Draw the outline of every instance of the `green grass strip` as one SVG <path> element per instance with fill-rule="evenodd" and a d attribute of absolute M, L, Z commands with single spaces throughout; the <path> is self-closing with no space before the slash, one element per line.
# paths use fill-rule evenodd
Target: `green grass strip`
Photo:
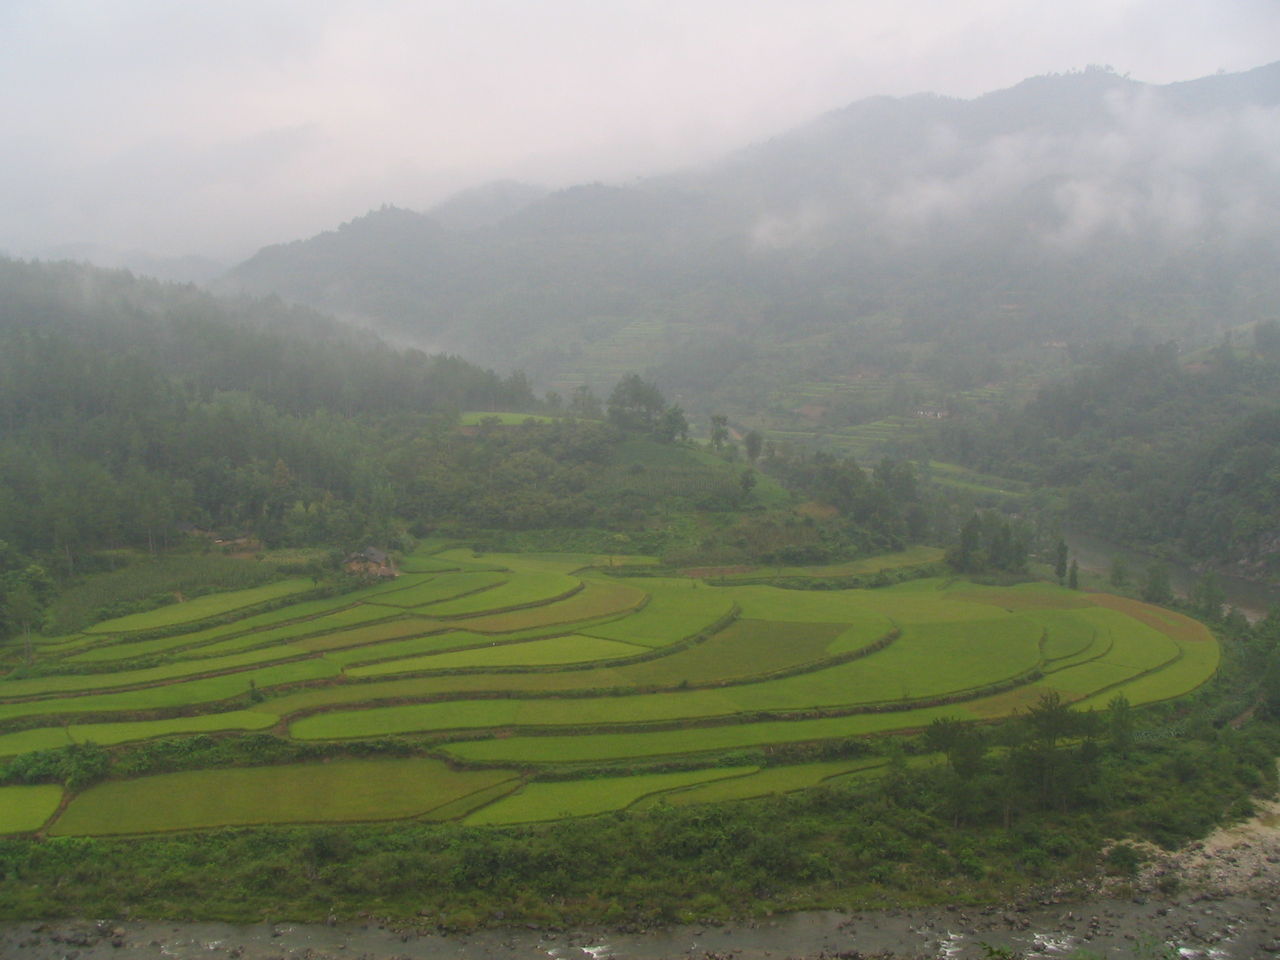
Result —
<path fill-rule="evenodd" d="M 943 696 L 1004 681 L 1034 667 L 1039 661 L 1038 640 L 1042 628 L 1030 616 L 982 622 L 978 630 L 971 624 L 934 623 L 915 626 L 893 645 L 863 659 L 769 681 L 687 691 L 601 697 L 465 700 L 382 707 L 356 711 L 335 711 L 300 719 L 291 725 L 291 734 L 301 739 L 330 739 L 504 726 L 551 726 L 653 723 L 714 718 L 772 710 L 812 710 Z"/>
<path fill-rule="evenodd" d="M 206 595 L 141 613 L 128 615 L 99 623 L 87 628 L 85 632 L 90 634 L 138 632 L 189 623 L 224 614 L 313 589 L 314 585 L 310 579 L 297 578 L 247 589 Z"/>
<path fill-rule="evenodd" d="M 69 725 L 68 729 L 71 737 L 77 743 L 94 743 L 105 746 L 166 736 L 222 732 L 235 732 L 267 729 L 277 723 L 277 718 L 270 714 L 247 709 L 220 713 L 151 721 L 109 722 Z"/>
<path fill-rule="evenodd" d="M 643 644 L 654 647 L 666 646 L 697 634 L 727 617 L 733 609 L 734 600 L 730 592 L 709 589 L 693 579 L 671 579 L 653 580 L 645 579 L 642 587 L 651 596 L 645 606 L 628 616 L 585 631 L 594 636 Z"/>
<path fill-rule="evenodd" d="M 635 655 L 638 651 L 634 645 L 584 636 L 567 636 L 515 643 L 498 644 L 492 640 L 490 646 L 460 650 L 379 663 L 347 670 L 348 675 L 355 677 L 376 676 L 424 670 L 521 666 L 540 666 L 588 662 L 596 660 L 619 659 Z"/>
<path fill-rule="evenodd" d="M 281 641 L 295 640 L 313 636 L 396 619 L 403 616 L 403 612 L 394 608 L 365 603 L 358 603 L 315 618 L 284 624 L 280 626 L 233 637 L 180 654 L 182 658 L 191 659 L 221 655 L 239 650 L 250 649 Z"/>
<path fill-rule="evenodd" d="M 65 726 L 32 729 L 0 735 L 0 757 L 14 756 L 32 751 L 56 749 L 67 746 L 73 742 Z"/>
<path fill-rule="evenodd" d="M 411 637 L 404 639 L 357 646 L 326 652 L 324 658 L 341 666 L 345 669 L 357 664 L 369 664 L 416 657 L 493 642 L 492 637 L 460 631 L 448 631 Z"/>
<path fill-rule="evenodd" d="M 62 787 L 55 785 L 21 785 L 0 787 L 0 834 L 24 833 L 38 830 L 57 811 L 62 799 Z"/>
<path fill-rule="evenodd" d="M 678 787 L 752 773 L 759 768 L 747 766 L 716 768 L 691 771 L 600 778 L 576 781 L 535 782 L 526 784 L 522 789 L 480 809 L 466 817 L 464 821 L 467 825 L 492 825 L 554 820 L 591 815 L 625 808 L 643 797 Z"/>
<path fill-rule="evenodd" d="M 255 631 L 292 621 L 307 621 L 359 603 L 354 592 L 327 598 L 297 603 L 202 630 L 147 640 L 115 642 L 68 656 L 68 660 L 76 662 L 110 661 L 150 655 L 191 647 L 200 648 L 215 640 L 251 635 Z M 234 648 L 242 649 L 260 641 L 246 640 Z M 208 655 L 202 648 L 189 652 L 194 656 Z"/>
<path fill-rule="evenodd" d="M 861 758 L 772 767 L 766 768 L 750 775 L 721 780 L 658 794 L 647 798 L 637 804 L 637 809 L 648 809 L 656 805 L 666 803 L 676 806 L 682 806 L 751 798 L 794 791 L 815 786 L 826 780 L 852 772 L 883 767 L 886 762 L 881 758 L 869 759 Z"/>
<path fill-rule="evenodd" d="M 501 611 L 508 608 L 547 604 L 565 598 L 572 592 L 581 588 L 581 580 L 564 574 L 531 572 L 508 581 L 492 589 L 449 600 L 445 600 L 420 609 L 431 617 L 459 617 Z"/>
<path fill-rule="evenodd" d="M 0 736 L 0 756 L 10 756 L 35 750 L 55 749 L 74 743 L 95 743 L 104 746 L 174 735 L 268 729 L 278 721 L 274 715 L 246 710 L 161 720 L 90 723 L 38 728 Z"/>
<path fill-rule="evenodd" d="M 119 671 L 100 674 L 73 674 L 20 680 L 0 681 L 0 698 L 8 699 L 17 697 L 111 689 L 119 687 L 162 683 L 200 674 L 225 672 L 264 662 L 305 655 L 307 650 L 281 645 L 268 649 L 203 660 L 182 661 L 144 669 Z"/>
<path fill-rule="evenodd" d="M 860 736 L 903 729 L 927 727 L 934 719 L 960 716 L 964 711 L 952 705 L 897 712 L 865 714 L 809 720 L 780 721 L 678 729 L 645 733 L 533 736 L 459 742 L 444 745 L 445 752 L 464 760 L 489 763 L 537 764 L 591 762 L 740 749 L 775 744 Z"/>
<path fill-rule="evenodd" d="M 134 690 L 0 704 L 0 720 L 29 716 L 69 715 L 91 713 L 128 712 L 164 708 L 185 707 L 205 703 L 221 701 L 249 694 L 251 680 L 260 692 L 276 685 L 328 678 L 338 675 L 338 667 L 320 658 L 314 658 L 218 676 L 165 684 Z"/>
<path fill-rule="evenodd" d="M 492 572 L 459 572 L 441 574 L 411 588 L 399 590 L 371 599 L 367 602 L 380 605 L 404 608 L 424 607 L 463 596 L 492 590 L 510 580 L 508 575 Z"/>
<path fill-rule="evenodd" d="M 474 616 L 459 622 L 460 627 L 479 632 L 505 635 L 621 615 L 638 608 L 645 602 L 647 595 L 641 589 L 621 583 L 585 581 L 582 589 L 563 599 L 509 612 Z M 436 611 L 436 607 L 427 607 L 426 611 Z"/>

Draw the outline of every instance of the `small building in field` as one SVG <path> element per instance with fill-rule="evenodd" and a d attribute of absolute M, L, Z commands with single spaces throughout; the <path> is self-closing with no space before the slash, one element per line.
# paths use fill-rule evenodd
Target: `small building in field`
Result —
<path fill-rule="evenodd" d="M 362 576 L 376 578 L 394 578 L 399 575 L 388 553 L 376 547 L 370 546 L 362 550 L 351 554 L 344 560 L 344 568 L 350 573 Z"/>

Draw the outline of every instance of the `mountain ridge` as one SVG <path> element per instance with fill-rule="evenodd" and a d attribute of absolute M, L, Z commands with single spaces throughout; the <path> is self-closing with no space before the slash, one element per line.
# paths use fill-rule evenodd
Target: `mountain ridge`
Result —
<path fill-rule="evenodd" d="M 526 367 L 539 382 L 564 385 L 613 376 L 624 367 L 656 371 L 727 329 L 788 343 L 800 331 L 856 329 L 886 311 L 924 340 L 946 339 L 949 328 L 1001 327 L 996 340 L 1087 339 L 1142 325 L 1165 337 L 1207 337 L 1222 327 L 1263 319 L 1280 286 L 1268 269 L 1280 244 L 1280 163 L 1268 146 L 1280 132 L 1280 62 L 1251 71 L 1161 86 L 1140 83 L 1102 68 L 1036 78 L 967 101 L 933 95 L 863 99 L 707 165 L 620 185 L 582 184 L 536 196 L 524 189 L 504 208 L 501 187 L 488 215 L 452 220 L 403 211 L 367 215 L 311 239 L 265 249 L 227 274 L 225 285 L 256 294 L 271 292 L 375 325 L 393 337 L 423 340 L 497 365 Z M 625 347 L 648 329 L 649 345 Z"/>

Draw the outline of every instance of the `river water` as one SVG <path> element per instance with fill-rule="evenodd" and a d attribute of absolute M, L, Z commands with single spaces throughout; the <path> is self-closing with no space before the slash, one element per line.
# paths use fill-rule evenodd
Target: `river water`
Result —
<path fill-rule="evenodd" d="M 1150 565 L 1157 562 L 1162 563 L 1169 571 L 1171 584 L 1176 593 L 1186 596 L 1205 574 L 1184 564 L 1155 558 L 1110 542 L 1102 538 L 1076 531 L 1065 532 L 1063 538 L 1082 569 L 1106 574 L 1115 560 L 1120 559 L 1125 564 L 1131 583 L 1141 583 Z M 1280 583 L 1261 583 L 1249 580 L 1218 570 L 1216 576 L 1228 604 L 1235 607 L 1251 620 L 1256 620 L 1266 615 L 1271 606 L 1280 604 Z"/>
<path fill-rule="evenodd" d="M 600 931 L 553 933 L 522 929 L 447 936 L 425 931 L 397 930 L 375 924 L 322 926 L 280 923 L 243 926 L 214 923 L 169 924 L 125 922 L 0 923 L 0 956 L 36 960 L 335 960 L 669 960 L 777 960 L 784 958 L 836 958 L 885 957 L 965 960 L 1010 954 L 1027 958 L 1112 957 L 1163 959 L 1172 945 L 1179 957 L 1230 960 L 1268 956 L 1280 948 L 1280 915 L 1273 916 L 1270 901 L 1233 897 L 1182 901 L 1102 900 L 1078 904 L 1027 904 L 980 908 L 941 908 L 869 913 L 809 912 L 744 924 L 679 926 L 631 933 Z"/>

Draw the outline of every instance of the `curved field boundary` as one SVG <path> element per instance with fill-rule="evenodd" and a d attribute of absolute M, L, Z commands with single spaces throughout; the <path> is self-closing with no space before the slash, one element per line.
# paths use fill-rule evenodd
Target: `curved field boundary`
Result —
<path fill-rule="evenodd" d="M 573 664 L 545 667 L 512 668 L 502 673 L 493 668 L 477 670 L 461 669 L 433 674 L 430 692 L 423 692 L 410 677 L 370 684 L 363 699 L 360 687 L 352 686 L 289 696 L 288 700 L 268 705 L 293 721 L 334 711 L 355 713 L 392 707 L 404 708 L 416 705 L 493 700 L 562 700 L 625 697 L 704 690 L 712 691 L 730 686 L 757 683 L 812 672 L 848 663 L 884 649 L 899 636 L 896 630 L 846 654 L 790 665 L 773 671 L 699 681 L 654 683 L 641 678 L 620 687 L 628 668 L 677 658 L 679 651 L 666 656 L 664 651 L 648 651 L 617 666 L 601 667 L 596 663 Z M 574 683 L 582 672 L 589 674 L 598 671 L 614 686 L 584 686 Z M 686 641 L 686 648 L 701 642 L 715 642 L 715 637 Z M 528 686 L 535 677 L 544 689 Z M 330 702 L 328 695 L 340 691 L 338 698 Z M 587 676 L 587 680 L 603 684 L 604 680 Z M 463 682 L 474 677 L 483 678 L 478 682 Z M 505 688 L 496 682 L 501 678 L 507 682 Z"/>
<path fill-rule="evenodd" d="M 807 720 L 786 721 L 781 720 L 696 728 L 685 727 L 654 732 L 575 735 L 525 736 L 453 742 L 439 748 L 448 755 L 473 764 L 544 764 L 581 763 L 719 752 L 788 743 L 797 743 L 854 737 L 927 727 L 935 719 L 955 717 L 955 705 L 943 705 L 911 711 L 905 723 L 902 713 L 882 712 Z"/>
<path fill-rule="evenodd" d="M 73 741 L 66 726 L 36 728 L 0 735 L 0 758 L 15 756 L 32 751 L 57 749 L 71 745 Z"/>
<path fill-rule="evenodd" d="M 308 579 L 295 578 L 248 589 L 210 594 L 179 603 L 171 604 L 148 611 L 104 621 L 84 629 L 86 635 L 136 633 L 155 629 L 171 627 L 232 613 L 295 594 L 307 592 L 314 588 L 314 583 Z"/>
<path fill-rule="evenodd" d="M 809 788 L 850 773 L 882 769 L 888 765 L 884 758 L 860 758 L 771 767 L 766 767 L 748 775 L 671 790 L 645 798 L 635 805 L 636 809 L 645 810 L 663 803 L 678 806 L 746 799 L 792 792 Z"/>
<path fill-rule="evenodd" d="M 217 655 L 217 640 L 226 643 L 223 652 L 242 649 L 277 638 L 276 630 L 284 631 L 302 623 L 333 617 L 345 624 L 353 617 L 362 617 L 366 620 L 386 619 L 391 616 L 370 611 L 370 615 L 356 613 L 367 598 L 385 591 L 395 584 L 387 583 L 279 606 L 273 603 L 271 609 L 202 627 L 199 622 L 187 625 L 188 629 L 151 632 L 111 640 L 71 654 L 66 660 L 88 661 L 130 659 L 136 650 L 138 656 L 171 651 L 186 653 L 201 648 L 197 656 Z M 283 636 L 305 634 L 303 629 Z M 254 640 L 243 639 L 250 634 L 258 634 Z"/>
<path fill-rule="evenodd" d="M 0 704 L 0 722 L 29 717 L 65 716 L 86 719 L 111 718 L 111 714 L 133 714 L 145 711 L 165 709 L 183 712 L 196 712 L 202 707 L 210 707 L 240 697 L 246 697 L 254 687 L 261 692 L 275 686 L 327 679 L 338 675 L 338 668 L 318 656 L 272 666 L 253 668 L 202 678 L 187 678 L 181 683 L 172 682 L 125 690 Z"/>
<path fill-rule="evenodd" d="M 449 621 L 461 620 L 475 616 L 494 616 L 553 605 L 566 600 L 583 591 L 585 584 L 580 580 L 559 575 L 547 575 L 574 581 L 572 585 L 554 595 L 543 595 L 528 599 L 515 599 L 524 596 L 525 592 L 510 591 L 515 593 L 514 602 L 494 606 L 476 605 L 476 595 L 469 595 L 427 605 L 424 609 L 434 618 Z M 505 587 L 513 585 L 514 581 L 496 587 L 493 592 L 500 594 Z"/>
<path fill-rule="evenodd" d="M 326 652 L 325 657 L 341 666 L 350 676 L 352 667 L 359 668 L 386 663 L 401 662 L 418 658 L 428 658 L 432 655 L 482 646 L 490 646 L 496 641 L 490 636 L 475 634 L 438 624 L 440 629 L 403 639 L 347 647 Z M 574 631 L 555 631 L 551 636 L 566 636 Z M 497 643 L 513 643 L 526 641 L 503 638 Z M 532 639 L 549 639 L 549 636 L 540 636 Z"/>
<path fill-rule="evenodd" d="M 416 609 L 451 600 L 455 600 L 496 589 L 510 582 L 510 577 L 498 572 L 477 572 L 461 571 L 444 577 L 433 577 L 406 589 L 394 591 L 365 600 L 367 604 L 405 609 Z"/>
<path fill-rule="evenodd" d="M 646 584 L 649 601 L 631 616 L 613 621 L 588 632 L 592 635 L 661 648 L 703 633 L 715 632 L 717 625 L 739 608 L 732 598 L 719 591 L 705 589 L 663 587 L 655 590 L 652 584 Z"/>
<path fill-rule="evenodd" d="M 1114 637 L 1110 630 L 1095 630 L 1094 637 L 1089 647 L 1076 654 L 1054 658 L 1046 659 L 1043 669 L 1046 674 L 1054 673 L 1071 667 L 1105 658 L 1114 648 Z"/>
<path fill-rule="evenodd" d="M 649 600 L 648 595 L 642 591 L 625 585 L 594 582 L 580 582 L 580 588 L 553 602 L 529 605 L 505 612 L 495 611 L 449 619 L 464 629 L 478 633 L 507 634 L 568 624 L 610 616 L 621 616 L 645 606 Z"/>
<path fill-rule="evenodd" d="M 322 712 L 294 720 L 289 727 L 290 735 L 301 740 L 341 739 L 400 734 L 475 731 L 498 728 L 536 734 L 540 728 L 565 727 L 617 730 L 635 730 L 675 724 L 704 726 L 716 723 L 740 724 L 768 716 L 789 715 L 799 717 L 838 714 L 902 712 L 930 704 L 955 703 L 1027 683 L 1041 676 L 1035 668 L 973 688 L 947 690 L 914 700 L 884 700 L 858 704 L 836 703 L 823 707 L 801 698 L 797 703 L 783 697 L 745 707 L 727 693 L 733 686 L 694 691 L 596 697 L 551 696 L 533 699 L 502 698 L 439 700 L 433 702 Z"/>
<path fill-rule="evenodd" d="M 872 576 L 882 572 L 934 566 L 945 558 L 945 550 L 936 547 L 918 546 L 901 551 L 832 564 L 818 565 L 765 566 L 723 575 L 712 575 L 714 579 L 730 584 L 767 584 L 778 578 L 803 578 L 828 580 Z M 685 568 L 686 575 L 696 575 L 700 568 Z"/>
<path fill-rule="evenodd" d="M 242 710 L 160 720 L 130 721 L 67 724 L 55 727 L 41 727 L 14 733 L 0 735 L 0 757 L 17 755 L 36 750 L 55 749 L 77 743 L 94 743 L 104 746 L 184 734 L 235 732 L 269 729 L 279 721 L 274 715 L 250 710 Z"/>
<path fill-rule="evenodd" d="M 437 621 L 419 617 L 405 617 L 371 623 L 354 627 L 296 638 L 291 642 L 291 646 L 328 657 L 340 651 L 365 649 L 371 650 L 391 642 L 437 636 L 448 629 Z"/>
<path fill-rule="evenodd" d="M 759 771 L 757 766 L 715 768 L 667 773 L 645 774 L 571 781 L 530 782 L 518 791 L 483 807 L 467 816 L 463 821 L 467 825 L 498 825 L 557 820 L 597 814 L 626 808 L 652 795 L 661 794 L 678 787 L 744 776 Z"/>
<path fill-rule="evenodd" d="M 462 648 L 414 658 L 408 663 L 394 661 L 346 670 L 347 674 L 354 677 L 383 676 L 419 670 L 431 671 L 508 669 L 521 671 L 614 660 L 631 656 L 635 645 L 599 638 L 568 635 L 563 637 L 508 643 L 491 642 L 483 646 Z"/>
<path fill-rule="evenodd" d="M 619 659 L 505 667 L 479 666 L 417 671 L 416 676 L 432 679 L 429 692 L 416 698 L 417 703 L 474 698 L 589 698 L 714 689 L 779 679 L 814 672 L 853 661 L 884 649 L 899 636 L 896 630 L 852 651 L 838 655 L 787 662 L 749 673 L 723 675 L 718 672 L 727 658 L 739 657 L 734 663 L 748 670 L 750 650 L 734 651 L 732 642 L 720 643 L 723 633 L 708 637 L 699 636 L 683 642 L 678 649 L 656 650 L 641 647 L 642 653 Z M 585 636 L 587 641 L 616 643 Z"/>
<path fill-rule="evenodd" d="M 332 612 L 321 617 L 294 621 L 270 628 L 223 639 L 180 654 L 177 659 L 196 660 L 241 651 L 258 649 L 278 642 L 311 638 L 409 618 L 413 616 L 408 612 L 361 602 Z"/>
<path fill-rule="evenodd" d="M 1216 644 L 1213 634 L 1204 624 L 1177 612 L 1124 597 L 1107 594 L 1090 594 L 1089 598 L 1095 606 L 1117 611 L 1149 626 L 1177 641 Z"/>
<path fill-rule="evenodd" d="M 412 758 L 408 759 L 348 760 L 276 766 L 187 771 L 98 784 L 75 797 L 52 825 L 49 835 L 126 835 L 276 823 L 363 822 L 404 819 L 419 816 L 448 803 L 515 777 L 513 770 L 456 770 L 436 759 Z"/>
<path fill-rule="evenodd" d="M 1152 608 L 1152 619 L 1145 621 L 1150 625 L 1164 623 L 1163 631 L 1171 626 L 1178 632 L 1168 634 L 1180 648 L 1180 655 L 1164 667 L 1145 671 L 1141 674 L 1092 692 L 1078 701 L 1078 706 L 1093 708 L 1105 706 L 1105 701 L 1121 693 L 1133 704 L 1155 703 L 1185 695 L 1205 683 L 1217 672 L 1221 651 L 1211 632 L 1201 623 L 1160 608 Z M 1116 608 L 1109 603 L 1101 605 Z"/>
<path fill-rule="evenodd" d="M 352 677 L 384 676 L 392 673 L 427 677 L 519 674 L 535 676 L 545 683 L 545 673 L 574 673 L 574 679 L 580 679 L 580 671 L 609 670 L 675 656 L 691 647 L 708 640 L 714 631 L 710 630 L 689 637 L 668 647 L 656 649 L 637 644 L 582 634 L 579 639 L 590 642 L 612 644 L 624 655 L 550 664 L 530 664 L 499 666 L 460 666 L 441 668 L 431 665 L 440 654 L 429 654 L 412 658 L 418 665 L 410 669 L 392 670 L 397 664 L 393 661 L 372 665 L 388 669 L 371 670 L 359 668 L 347 672 Z M 572 636 L 573 631 L 546 637 L 513 639 L 500 635 L 472 634 L 473 642 L 448 649 L 440 653 L 463 653 L 469 650 L 483 650 L 498 646 L 516 646 Z M 736 604 L 726 617 L 713 626 L 718 630 L 736 619 Z M 582 683 L 567 686 L 558 694 L 569 695 L 584 689 Z M 522 688 L 508 685 L 490 692 L 508 695 Z M 587 681 L 587 690 L 595 689 Z"/>
<path fill-rule="evenodd" d="M 182 661 L 144 669 L 97 674 L 54 675 L 26 680 L 0 681 L 0 710 L 4 705 L 47 697 L 72 697 L 104 691 L 137 689 L 191 679 L 198 679 L 252 669 L 261 666 L 309 658 L 314 655 L 292 647 L 280 647 L 266 664 L 255 652 L 202 661 Z"/>
<path fill-rule="evenodd" d="M 467 815 L 511 793 L 524 784 L 525 780 L 513 778 L 476 791 L 432 809 L 418 816 L 417 819 L 430 822 L 441 822 L 461 819 Z"/>
<path fill-rule="evenodd" d="M 1089 622 L 1081 622 L 1074 613 L 1066 613 L 1059 615 L 1053 611 L 1037 611 L 1037 618 L 1044 624 L 1045 630 L 1041 643 L 1041 656 L 1046 665 L 1055 663 L 1085 654 L 1097 643 L 1099 632 L 1097 626 Z"/>

